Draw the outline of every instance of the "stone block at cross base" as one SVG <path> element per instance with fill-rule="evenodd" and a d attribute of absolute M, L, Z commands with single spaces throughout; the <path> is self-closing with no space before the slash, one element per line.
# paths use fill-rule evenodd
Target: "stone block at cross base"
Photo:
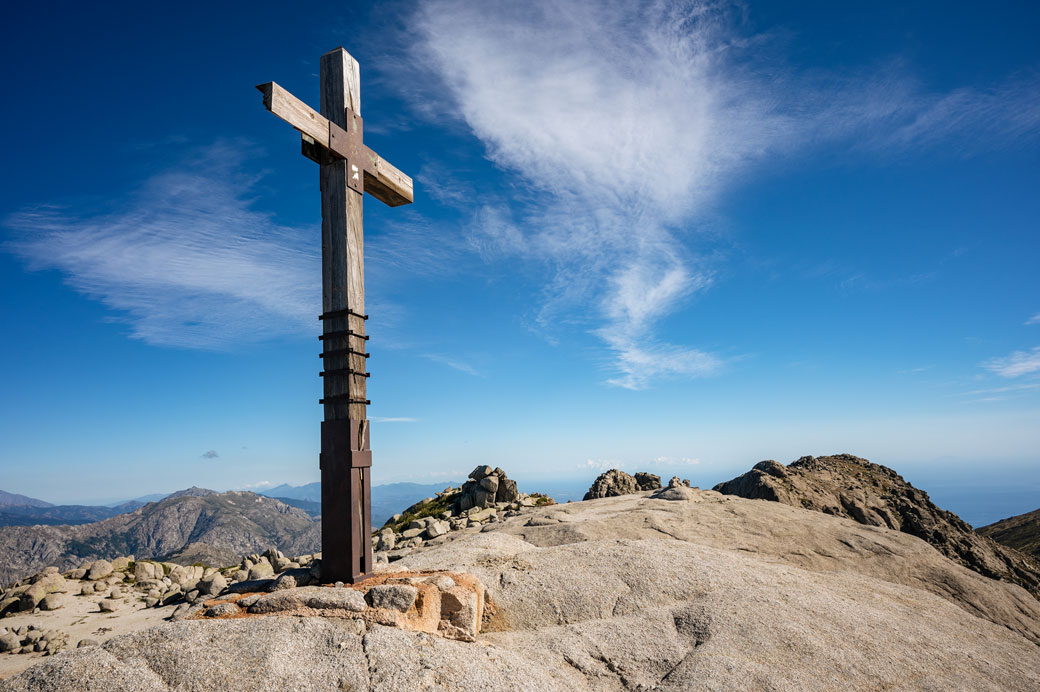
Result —
<path fill-rule="evenodd" d="M 419 590 L 414 586 L 402 584 L 382 584 L 371 587 L 364 597 L 373 608 L 381 608 L 405 612 L 409 610 L 415 602 Z"/>

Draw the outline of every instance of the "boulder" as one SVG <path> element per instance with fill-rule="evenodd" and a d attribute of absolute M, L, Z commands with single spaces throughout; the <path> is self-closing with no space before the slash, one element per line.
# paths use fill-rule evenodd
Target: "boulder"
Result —
<path fill-rule="evenodd" d="M 0 652 L 6 652 L 13 651 L 21 647 L 21 639 L 16 634 L 8 633 L 0 637 Z"/>
<path fill-rule="evenodd" d="M 436 538 L 445 534 L 450 530 L 450 526 L 446 522 L 440 521 L 442 522 L 434 522 L 426 527 L 424 536 L 428 539 Z"/>
<path fill-rule="evenodd" d="M 662 488 L 661 477 L 657 475 L 644 472 L 637 472 L 634 477 L 638 486 L 640 491 L 646 491 L 660 489 Z"/>
<path fill-rule="evenodd" d="M 114 558 L 111 562 L 112 567 L 113 571 L 123 571 L 128 569 L 130 561 L 134 561 L 132 556 L 130 557 L 120 557 Z"/>
<path fill-rule="evenodd" d="M 135 580 L 139 582 L 143 581 L 161 579 L 164 575 L 161 564 L 151 561 L 136 561 L 134 567 L 134 574 Z"/>
<path fill-rule="evenodd" d="M 98 580 L 108 578 L 113 572 L 113 568 L 111 563 L 105 560 L 98 560 L 91 563 L 86 578 L 92 580 Z"/>
<path fill-rule="evenodd" d="M 205 612 L 206 617 L 216 617 L 231 616 L 241 614 L 242 612 L 241 608 L 233 602 L 226 602 L 216 604 L 210 607 Z"/>
<path fill-rule="evenodd" d="M 100 612 L 113 612 L 119 609 L 120 601 L 116 599 L 107 598 L 102 600 L 98 603 Z"/>
<path fill-rule="evenodd" d="M 31 585 L 20 594 L 17 608 L 21 611 L 31 611 L 45 598 L 47 594 L 46 590 L 40 583 Z"/>
<path fill-rule="evenodd" d="M 249 571 L 248 580 L 252 581 L 262 579 L 270 578 L 274 576 L 274 570 L 272 565 L 266 561 L 261 561 L 253 566 Z"/>
<path fill-rule="evenodd" d="M 222 592 L 227 586 L 227 582 L 223 575 L 219 572 L 215 572 L 199 581 L 198 588 L 199 592 L 204 595 L 216 595 Z"/>
<path fill-rule="evenodd" d="M 477 467 L 469 474 L 469 478 L 478 481 L 494 472 L 491 466 L 482 465 Z"/>
<path fill-rule="evenodd" d="M 499 481 L 496 497 L 496 502 L 514 502 L 518 499 L 519 495 L 518 489 L 516 481 L 503 477 Z"/>
<path fill-rule="evenodd" d="M 58 609 L 63 605 L 60 597 L 56 594 L 49 594 L 43 598 L 39 605 L 41 610 L 50 611 Z"/>
<path fill-rule="evenodd" d="M 494 474 L 483 477 L 479 482 L 480 487 L 482 488 L 492 495 L 496 494 L 499 484 L 499 478 Z"/>
<path fill-rule="evenodd" d="M 170 572 L 168 576 L 173 584 L 178 584 L 187 587 L 195 585 L 202 577 L 205 569 L 199 565 L 188 565 L 190 566 L 176 565 Z"/>

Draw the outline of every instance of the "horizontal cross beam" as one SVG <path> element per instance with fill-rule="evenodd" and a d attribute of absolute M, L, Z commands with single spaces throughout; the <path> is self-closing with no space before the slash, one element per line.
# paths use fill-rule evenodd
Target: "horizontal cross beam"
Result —
<path fill-rule="evenodd" d="M 274 81 L 256 86 L 262 93 L 265 108 L 288 123 L 304 136 L 322 147 L 331 157 L 345 158 L 335 145 L 336 136 L 343 130 L 312 109 Z M 360 155 L 365 157 L 364 174 L 364 190 L 389 206 L 399 206 L 413 202 L 413 184 L 412 179 L 387 162 L 366 146 L 362 145 Z"/>

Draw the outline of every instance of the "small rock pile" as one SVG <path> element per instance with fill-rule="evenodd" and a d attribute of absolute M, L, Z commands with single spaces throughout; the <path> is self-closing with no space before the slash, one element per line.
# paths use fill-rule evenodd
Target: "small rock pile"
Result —
<path fill-rule="evenodd" d="M 465 483 L 459 488 L 449 487 L 432 498 L 426 498 L 390 518 L 373 539 L 374 558 L 376 562 L 390 562 L 395 561 L 424 546 L 443 542 L 447 533 L 502 520 L 520 514 L 526 509 L 555 504 L 551 498 L 539 493 L 529 494 L 519 492 L 516 482 L 508 478 L 503 469 L 482 465 L 474 469 Z"/>
<path fill-rule="evenodd" d="M 644 491 L 657 490 L 662 488 L 660 476 L 643 472 L 637 472 L 634 476 L 617 469 L 611 469 L 598 476 L 582 500 L 587 500 L 618 496 Z M 685 479 L 682 483 L 689 487 L 689 481 Z"/>
<path fill-rule="evenodd" d="M 7 652 L 14 654 L 26 654 L 34 652 L 41 652 L 45 655 L 54 654 L 68 646 L 69 634 L 56 629 L 44 630 L 37 624 L 28 624 L 14 629 L 0 628 L 0 653 Z"/>

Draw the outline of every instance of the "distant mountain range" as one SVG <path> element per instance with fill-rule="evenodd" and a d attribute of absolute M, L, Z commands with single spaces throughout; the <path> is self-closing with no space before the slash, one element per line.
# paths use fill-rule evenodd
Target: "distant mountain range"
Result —
<path fill-rule="evenodd" d="M 187 564 L 198 562 L 215 565 L 232 564 L 243 554 L 262 551 L 270 547 L 297 554 L 320 550 L 320 502 L 306 499 L 320 494 L 320 483 L 299 486 L 281 485 L 261 495 L 249 492 L 221 492 L 195 487 L 173 493 L 158 501 L 142 504 L 137 499 L 115 507 L 52 504 L 32 498 L 7 493 L 3 496 L 23 504 L 0 505 L 0 585 L 21 578 L 52 564 L 64 570 L 86 561 L 131 555 Z M 372 487 L 373 526 L 380 527 L 389 517 L 422 499 L 444 489 L 448 483 L 430 484 L 396 483 Z M 287 493 L 279 498 L 267 496 L 274 493 Z"/>
<path fill-rule="evenodd" d="M 54 505 L 44 501 L 22 495 L 10 493 L 0 490 L 0 508 L 13 507 L 50 507 Z"/>
<path fill-rule="evenodd" d="M 294 555 L 320 550 L 320 526 L 307 512 L 276 500 L 248 492 L 218 493 L 193 487 L 124 514 L 81 525 L 0 527 L 0 583 L 6 583 L 54 565 L 65 571 L 86 561 L 132 555 L 188 564 L 198 562 L 216 565 L 232 565 L 243 554 L 262 551 L 273 547 Z"/>
<path fill-rule="evenodd" d="M 382 526 L 387 519 L 425 497 L 430 497 L 454 483 L 448 481 L 431 484 L 422 484 L 402 482 L 372 486 L 372 522 L 375 527 Z M 309 513 L 320 514 L 321 488 L 319 481 L 301 486 L 281 485 L 259 492 L 266 496 L 280 499 L 288 504 L 302 508 Z M 309 504 L 295 504 L 291 501 L 304 502 Z M 454 485 L 459 485 L 462 481 L 455 481 Z"/>

